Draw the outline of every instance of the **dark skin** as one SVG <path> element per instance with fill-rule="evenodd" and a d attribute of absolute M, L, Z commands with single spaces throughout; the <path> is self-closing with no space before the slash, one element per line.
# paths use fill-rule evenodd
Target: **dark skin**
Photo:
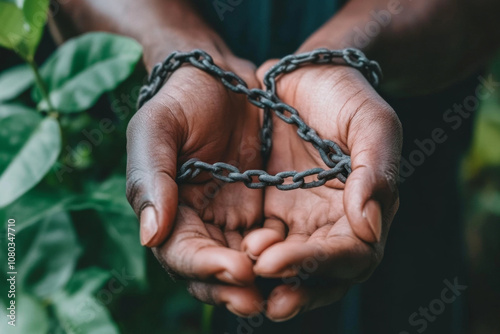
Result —
<path fill-rule="evenodd" d="M 341 298 L 351 284 L 365 280 L 380 262 L 390 224 L 398 206 L 398 199 L 394 182 L 398 171 L 397 159 L 401 148 L 401 134 L 400 125 L 393 111 L 368 84 L 361 74 L 349 68 L 333 68 L 329 69 L 319 66 L 300 70 L 282 79 L 278 86 L 279 95 L 285 102 L 297 107 L 305 121 L 323 136 L 338 143 L 344 151 L 351 155 L 353 170 L 345 185 L 337 180 L 331 181 L 322 187 L 289 192 L 284 194 L 275 188 L 266 188 L 264 214 L 266 218 L 263 228 L 253 232 L 244 239 L 243 246 L 250 257 L 255 259 L 254 272 L 259 276 L 277 278 L 294 277 L 312 258 L 317 264 L 317 269 L 308 273 L 312 276 L 332 282 L 324 287 L 307 287 L 306 283 L 296 289 L 293 284 L 281 284 L 272 291 L 267 310 L 268 317 L 275 319 L 287 319 L 301 311 L 305 311 L 329 304 Z M 294 128 L 276 119 L 274 144 L 277 149 L 272 151 L 267 168 L 271 174 L 284 170 L 303 170 L 321 165 L 321 159 L 312 146 L 301 140 L 297 135 Z"/>
<path fill-rule="evenodd" d="M 187 279 L 191 294 L 204 302 L 223 306 L 243 317 L 263 310 L 271 320 L 283 321 L 299 313 L 332 303 L 341 298 L 352 284 L 367 279 L 380 262 L 391 223 L 399 203 L 396 183 L 402 139 L 401 125 L 395 113 L 356 70 L 342 66 L 307 66 L 286 76 L 278 81 L 278 95 L 286 102 L 297 108 L 304 119 L 323 138 L 334 140 L 352 157 L 353 171 L 345 185 L 335 180 L 320 188 L 282 193 L 272 187 L 264 191 L 246 189 L 241 183 L 222 186 L 205 176 L 190 184 L 177 185 L 174 180 L 178 166 L 192 156 L 210 162 L 223 161 L 238 164 L 241 170 L 263 168 L 258 152 L 258 132 L 262 115 L 242 97 L 229 92 L 215 79 L 196 69 L 183 67 L 172 76 L 158 94 L 139 110 L 128 126 L 128 198 L 141 221 L 141 243 L 151 248 L 164 267 Z M 497 1 L 466 2 L 445 0 L 429 2 L 402 2 L 403 10 L 391 16 L 391 22 L 363 46 L 355 44 L 354 27 L 364 28 L 371 20 L 370 11 L 388 8 L 387 0 L 352 0 L 336 15 L 308 39 L 297 52 L 304 52 L 320 47 L 335 49 L 351 46 L 361 48 L 381 63 L 385 72 L 384 90 L 393 94 L 408 95 L 438 90 L 472 72 L 493 52 L 498 33 L 484 34 L 494 24 L 487 16 L 498 12 Z M 77 32 L 102 30 L 133 37 L 144 46 L 144 60 L 148 70 L 174 50 L 188 51 L 198 47 L 210 53 L 218 65 L 243 77 L 251 87 L 259 86 L 264 73 L 275 60 L 267 62 L 257 69 L 247 61 L 235 57 L 216 33 L 204 23 L 189 1 L 171 0 L 152 0 L 146 4 L 131 0 L 114 1 L 113 6 L 98 0 L 73 0 L 62 6 L 63 14 L 56 18 L 59 22 L 72 21 Z M 274 149 L 266 169 L 271 173 L 287 170 L 302 170 L 324 165 L 315 150 L 297 136 L 293 127 L 275 119 Z M 317 265 L 308 275 L 328 283 L 313 287 L 303 283 L 296 289 L 289 282 L 311 258 Z M 255 275 L 283 279 L 273 290 L 265 303 L 254 282 Z M 422 53 L 421 47 L 438 44 L 438 49 Z M 486 17 L 478 21 L 469 13 L 485 13 Z M 427 72 L 411 64 L 422 63 Z M 442 20 L 443 10 L 450 15 Z"/>
<path fill-rule="evenodd" d="M 215 182 L 206 174 L 199 177 L 192 183 L 177 185 L 175 181 L 177 162 L 184 162 L 193 157 L 206 161 L 231 161 L 244 170 L 262 168 L 262 161 L 258 149 L 259 112 L 245 101 L 245 97 L 229 93 L 213 78 L 193 68 L 185 67 L 174 73 L 155 98 L 146 104 L 131 121 L 127 135 L 129 152 L 143 152 L 139 155 L 129 154 L 128 167 L 128 196 L 141 219 L 141 242 L 145 245 L 154 246 L 153 251 L 165 268 L 183 276 L 189 283 L 190 291 L 198 291 L 198 299 L 231 305 L 243 314 L 254 311 L 247 308 L 245 302 L 238 299 L 259 300 L 261 296 L 253 285 L 254 277 L 251 260 L 241 251 L 241 243 L 245 234 L 260 226 L 262 219 L 263 191 L 247 189 L 243 184 L 222 185 Z M 211 292 L 205 296 L 200 296 L 204 290 Z M 254 85 L 250 76 L 246 81 Z"/>

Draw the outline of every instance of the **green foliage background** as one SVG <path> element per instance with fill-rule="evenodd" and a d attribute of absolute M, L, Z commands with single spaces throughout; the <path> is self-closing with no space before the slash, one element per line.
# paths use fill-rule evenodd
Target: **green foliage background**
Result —
<path fill-rule="evenodd" d="M 26 63 L 0 73 L 0 221 L 0 257 L 3 261 L 0 276 L 0 317 L 0 333 L 177 333 L 201 333 L 202 306 L 188 295 L 182 283 L 173 283 L 149 252 L 140 245 L 137 218 L 125 199 L 126 126 L 135 109 L 135 101 L 146 74 L 139 61 L 142 55 L 141 46 L 131 39 L 104 33 L 92 33 L 67 41 L 38 68 L 34 56 L 47 18 L 48 0 L 0 0 L 0 45 L 15 51 Z M 7 242 L 16 242 L 16 327 L 7 326 L 6 307 L 9 302 L 7 295 Z M 7 233 L 7 219 L 15 219 L 15 238 Z"/>
<path fill-rule="evenodd" d="M 500 130 L 500 93 L 498 86 L 494 93 L 482 99 L 479 111 L 475 119 L 475 125 L 472 144 L 469 154 L 465 157 L 462 172 L 462 183 L 464 187 L 466 223 L 465 232 L 467 242 L 471 287 L 471 302 L 470 309 L 473 316 L 471 333 L 498 333 L 500 329 L 500 323 L 497 318 L 500 313 L 500 287 L 498 283 L 500 278 Z M 487 75 L 492 75 L 495 83 L 500 86 L 500 55 L 499 53 L 490 66 Z"/>

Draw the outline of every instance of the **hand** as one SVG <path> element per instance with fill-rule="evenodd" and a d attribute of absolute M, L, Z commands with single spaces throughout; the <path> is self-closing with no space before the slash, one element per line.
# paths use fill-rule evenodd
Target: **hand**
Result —
<path fill-rule="evenodd" d="M 142 244 L 153 248 L 156 257 L 168 271 L 187 279 L 190 292 L 199 299 L 208 303 L 225 305 L 233 312 L 242 315 L 257 313 L 261 296 L 253 285 L 254 277 L 251 260 L 240 250 L 241 241 L 246 233 L 262 221 L 263 191 L 247 189 L 243 184 L 222 184 L 215 181 L 209 174 L 203 173 L 192 182 L 183 184 L 178 187 L 175 181 L 177 168 L 187 160 L 195 157 L 205 162 L 214 163 L 219 161 L 237 164 L 241 170 L 263 168 L 260 155 L 259 128 L 259 111 L 246 101 L 246 97 L 229 91 L 215 78 L 192 66 L 184 66 L 173 73 L 161 90 L 139 110 L 130 122 L 127 133 L 128 162 L 127 167 L 127 194 L 129 201 L 140 219 Z M 214 60 L 219 66 L 237 73 L 251 86 L 257 86 L 254 66 L 245 61 L 233 58 L 230 62 L 220 59 Z"/>
<path fill-rule="evenodd" d="M 398 174 L 402 137 L 401 125 L 395 113 L 371 87 L 365 79 L 357 70 L 343 66 L 328 66 L 322 65 L 299 69 L 278 79 L 278 96 L 285 102 L 295 107 L 301 116 L 322 138 L 335 141 L 352 158 L 352 172 L 345 185 L 337 180 L 331 180 L 321 187 L 306 190 L 302 189 L 286 192 L 270 187 L 265 190 L 264 227 L 249 234 L 243 241 L 243 248 L 251 258 L 256 260 L 254 271 L 256 275 L 271 278 L 283 278 L 283 283 L 275 288 L 270 294 L 266 311 L 268 318 L 277 321 L 286 320 L 301 312 L 330 304 L 341 298 L 352 284 L 367 279 L 381 260 L 389 228 L 399 204 L 396 182 Z M 299 138 L 296 127 L 285 123 L 274 116 L 273 148 L 267 170 L 272 174 L 287 170 L 301 171 L 318 166 L 326 168 L 317 151 L 308 143 Z M 257 73 L 261 79 L 271 63 L 266 63 Z M 316 284 L 311 287 L 304 278 L 315 278 Z"/>

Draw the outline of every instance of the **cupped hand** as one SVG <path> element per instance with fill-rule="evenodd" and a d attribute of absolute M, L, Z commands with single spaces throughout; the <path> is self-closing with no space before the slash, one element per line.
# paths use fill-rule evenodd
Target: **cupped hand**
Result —
<path fill-rule="evenodd" d="M 283 278 L 282 283 L 271 292 L 267 305 L 266 313 L 269 318 L 276 321 L 289 319 L 298 313 L 333 303 L 343 296 L 350 285 L 367 279 L 382 259 L 385 243 L 390 225 L 398 206 L 397 180 L 402 139 L 401 125 L 395 113 L 357 70 L 343 66 L 312 65 L 297 70 L 278 79 L 277 93 L 281 100 L 295 107 L 303 119 L 324 139 L 330 139 L 337 143 L 343 151 L 351 156 L 352 172 L 345 184 L 335 179 L 318 188 L 296 190 L 284 192 L 271 187 L 265 190 L 264 227 L 247 235 L 243 242 L 243 248 L 252 259 L 256 260 L 254 271 L 256 275 L 271 278 Z M 274 116 L 273 147 L 266 170 L 272 174 L 287 170 L 301 171 L 315 167 L 327 168 L 312 145 L 299 138 L 296 127 L 285 123 Z M 258 70 L 260 79 L 273 62 L 268 62 Z M 315 285 L 308 284 L 313 278 Z"/>
<path fill-rule="evenodd" d="M 204 172 L 188 183 L 176 184 L 176 174 L 180 165 L 193 157 L 209 163 L 224 162 L 235 164 L 242 170 L 262 168 L 259 137 L 259 111 L 248 102 L 245 97 L 229 91 L 215 78 L 196 68 L 186 65 L 175 71 L 156 95 L 139 110 L 130 122 L 127 133 L 127 198 L 140 219 L 142 244 L 152 248 L 157 258 L 169 272 L 188 280 L 189 291 L 197 298 L 207 303 L 223 305 L 235 313 L 242 315 L 258 312 L 262 297 L 253 284 L 254 278 L 251 261 L 241 250 L 241 241 L 246 233 L 262 222 L 263 194 L 262 190 L 249 190 L 242 184 L 222 184 Z M 233 59 L 229 62 L 216 58 L 217 65 L 240 74 L 250 87 L 258 87 L 254 66 L 243 60 Z"/>

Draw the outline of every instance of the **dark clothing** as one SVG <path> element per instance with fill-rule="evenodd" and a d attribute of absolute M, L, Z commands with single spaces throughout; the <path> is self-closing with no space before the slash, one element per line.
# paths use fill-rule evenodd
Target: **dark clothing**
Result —
<path fill-rule="evenodd" d="M 315 0 L 311 1 L 291 0 L 198 0 L 200 11 L 206 19 L 222 37 L 234 53 L 241 57 L 252 61 L 258 65 L 266 60 L 273 58 L 280 58 L 285 55 L 294 52 L 317 28 L 328 20 L 341 6 L 342 0 Z"/>

